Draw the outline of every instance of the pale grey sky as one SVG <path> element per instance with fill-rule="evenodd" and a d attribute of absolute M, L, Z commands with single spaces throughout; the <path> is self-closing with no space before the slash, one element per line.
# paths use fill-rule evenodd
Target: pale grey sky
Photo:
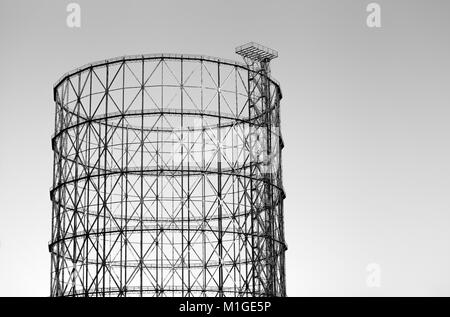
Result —
<path fill-rule="evenodd" d="M 82 24 L 78 30 L 66 27 L 66 6 L 70 1 L 45 0 L 40 1 L 2 0 L 0 4 L 0 88 L 0 295 L 49 296 L 50 260 L 47 245 L 50 236 L 51 206 L 48 193 L 52 177 L 52 155 L 50 143 L 54 117 L 52 85 L 64 72 L 93 61 L 128 54 L 171 52 L 209 55 L 238 60 L 234 47 L 252 40 L 279 50 L 279 58 L 272 63 L 272 75 L 279 80 L 283 91 L 282 110 L 282 130 L 286 147 L 284 151 L 284 184 L 287 194 L 285 203 L 287 252 L 287 290 L 289 296 L 342 295 L 450 295 L 450 88 L 450 26 L 448 1 L 380 0 L 382 25 L 379 30 L 366 27 L 366 7 L 371 1 L 353 0 L 247 1 L 80 1 Z M 366 266 L 375 262 L 381 266 L 381 288 L 368 288 Z"/>

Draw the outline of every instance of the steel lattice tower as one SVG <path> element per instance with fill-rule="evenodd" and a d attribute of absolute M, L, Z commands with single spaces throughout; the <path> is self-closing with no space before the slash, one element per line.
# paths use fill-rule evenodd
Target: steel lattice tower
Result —
<path fill-rule="evenodd" d="M 276 52 L 253 43 L 235 49 L 245 59 L 245 64 L 211 57 L 169 54 L 128 56 L 86 65 L 63 76 L 54 86 L 54 98 L 56 103 L 55 132 L 52 141 L 54 156 L 53 186 L 50 193 L 52 204 L 52 234 L 49 248 L 51 255 L 51 296 L 286 296 L 285 282 L 283 204 L 284 195 L 281 168 L 280 100 L 282 96 L 279 84 L 270 77 L 269 61 L 277 56 Z"/>

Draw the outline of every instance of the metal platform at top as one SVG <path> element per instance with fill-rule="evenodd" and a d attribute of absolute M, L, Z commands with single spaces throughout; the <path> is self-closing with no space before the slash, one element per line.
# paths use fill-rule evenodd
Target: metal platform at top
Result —
<path fill-rule="evenodd" d="M 277 57 L 278 57 L 278 52 L 274 50 L 254 42 L 250 42 L 240 46 L 236 48 L 236 54 L 240 55 L 245 58 L 255 61 L 260 62 L 267 62 Z"/>

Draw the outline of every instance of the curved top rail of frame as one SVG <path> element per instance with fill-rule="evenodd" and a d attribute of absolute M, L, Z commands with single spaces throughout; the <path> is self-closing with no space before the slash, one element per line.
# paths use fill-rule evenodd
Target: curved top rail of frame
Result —
<path fill-rule="evenodd" d="M 54 90 L 64 81 L 68 78 L 72 76 L 87 70 L 93 67 L 100 67 L 108 65 L 122 62 L 127 61 L 135 61 L 157 59 L 165 58 L 167 59 L 184 60 L 182 59 L 191 60 L 206 61 L 224 64 L 232 66 L 236 66 L 249 71 L 253 71 L 246 64 L 232 60 L 225 59 L 203 55 L 185 54 L 159 53 L 161 54 L 127 55 L 108 59 L 102 60 L 84 65 L 66 73 L 60 77 L 58 81 L 54 84 L 53 88 Z M 277 86 L 280 93 L 280 97 L 282 97 L 280 85 L 278 81 L 271 77 L 267 77 L 271 82 Z"/>

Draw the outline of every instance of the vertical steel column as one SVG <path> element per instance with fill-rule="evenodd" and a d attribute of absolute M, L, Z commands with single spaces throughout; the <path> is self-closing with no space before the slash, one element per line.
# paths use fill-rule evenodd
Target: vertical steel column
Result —
<path fill-rule="evenodd" d="M 217 133 L 218 143 L 217 166 L 217 172 L 218 182 L 217 186 L 218 194 L 218 231 L 219 236 L 218 238 L 219 260 L 219 296 L 223 298 L 223 283 L 224 285 L 223 276 L 223 246 L 222 209 L 222 203 L 223 205 L 222 196 L 222 162 L 221 162 L 223 158 L 222 153 L 222 140 L 221 131 L 222 127 L 221 122 L 221 90 L 220 67 L 220 61 L 217 64 L 217 85 L 218 93 L 217 91 L 218 98 L 217 102 L 218 108 L 218 124 Z"/>
<path fill-rule="evenodd" d="M 140 253 L 139 257 L 140 281 L 140 296 L 143 297 L 143 268 L 144 264 L 143 257 L 143 218 L 144 196 L 144 192 L 143 188 L 144 184 L 144 165 L 143 161 L 144 155 L 144 111 L 145 107 L 144 100 L 144 92 L 145 88 L 144 79 L 144 65 L 145 61 L 143 56 L 142 58 L 141 73 L 141 111 L 140 116 L 141 120 L 140 139 L 140 201 Z"/>
<path fill-rule="evenodd" d="M 180 64 L 180 109 L 181 107 L 180 116 L 181 142 L 181 163 L 180 167 L 181 173 L 181 186 L 180 191 L 181 195 L 180 199 L 181 205 L 181 271 L 182 275 L 181 288 L 182 292 L 181 296 L 184 296 L 185 282 L 184 274 L 185 272 L 184 244 L 184 234 L 185 236 L 184 229 L 184 203 L 185 205 L 184 198 L 184 148 L 185 144 L 184 137 L 184 115 L 183 92 L 183 58 L 181 55 Z"/>

